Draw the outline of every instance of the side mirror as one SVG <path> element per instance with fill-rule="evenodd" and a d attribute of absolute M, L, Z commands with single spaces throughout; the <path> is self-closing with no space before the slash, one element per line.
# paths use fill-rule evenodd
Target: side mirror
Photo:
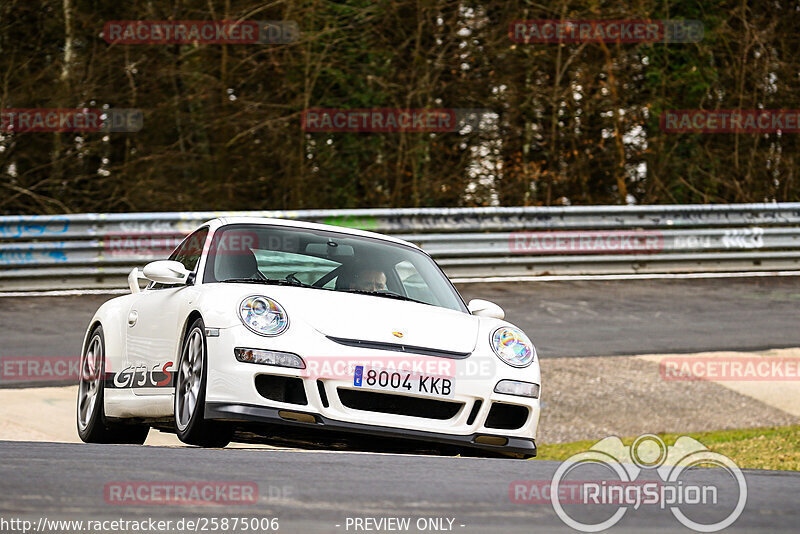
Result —
<path fill-rule="evenodd" d="M 472 315 L 495 318 L 503 320 L 505 315 L 501 307 L 489 301 L 478 299 L 473 299 L 468 304 L 468 309 Z"/>
<path fill-rule="evenodd" d="M 155 282 L 167 284 L 186 284 L 190 272 L 180 262 L 169 260 L 161 260 L 148 263 L 143 270 L 144 277 Z"/>

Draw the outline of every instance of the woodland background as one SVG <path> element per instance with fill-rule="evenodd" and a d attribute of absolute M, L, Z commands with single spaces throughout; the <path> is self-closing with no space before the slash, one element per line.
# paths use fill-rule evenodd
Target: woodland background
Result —
<path fill-rule="evenodd" d="M 0 108 L 61 107 L 141 108 L 145 127 L 137 133 L 0 133 L 0 214 L 95 212 L 447 206 L 700 203 L 796 201 L 800 199 L 798 134 L 666 134 L 659 129 L 659 115 L 666 109 L 800 109 L 800 4 L 796 1 L 570 1 L 536 2 L 512 0 L 287 1 L 89 0 L 0 0 Z M 279 45 L 108 45 L 101 33 L 106 20 L 294 20 L 303 32 L 297 43 Z M 513 19 L 584 19 L 698 19 L 706 26 L 703 41 L 689 44 L 516 44 L 507 35 Z M 310 108 L 488 108 L 496 114 L 492 127 L 472 132 L 426 133 L 305 133 L 300 128 L 300 112 Z"/>

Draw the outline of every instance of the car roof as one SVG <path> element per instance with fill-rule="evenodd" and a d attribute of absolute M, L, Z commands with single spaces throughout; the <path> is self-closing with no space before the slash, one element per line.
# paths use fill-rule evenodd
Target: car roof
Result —
<path fill-rule="evenodd" d="M 302 228 L 327 231 L 332 231 L 357 236 L 368 237 L 381 240 L 404 245 L 420 250 L 423 250 L 413 243 L 388 235 L 345 227 L 297 220 L 271 218 L 239 216 L 230 216 L 226 217 L 220 217 L 207 222 L 213 226 L 221 226 L 233 224 L 250 224 Z M 212 223 L 219 223 L 216 225 Z"/>

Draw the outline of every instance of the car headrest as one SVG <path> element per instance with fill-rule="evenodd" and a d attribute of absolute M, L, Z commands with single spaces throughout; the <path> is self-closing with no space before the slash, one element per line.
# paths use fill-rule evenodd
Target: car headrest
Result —
<path fill-rule="evenodd" d="M 254 253 L 250 250 L 244 250 L 233 253 L 228 253 L 218 254 L 215 259 L 214 272 L 216 280 L 220 281 L 235 278 L 254 278 L 258 273 L 258 264 Z"/>

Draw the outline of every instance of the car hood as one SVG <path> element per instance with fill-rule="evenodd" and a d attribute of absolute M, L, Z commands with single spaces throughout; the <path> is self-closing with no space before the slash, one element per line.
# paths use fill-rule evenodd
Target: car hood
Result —
<path fill-rule="evenodd" d="M 292 306 L 309 325 L 326 336 L 342 339 L 397 344 L 454 352 L 470 353 L 475 349 L 479 326 L 479 318 L 466 313 L 429 305 L 366 295 L 351 294 L 329 291 L 311 291 L 315 294 L 304 299 L 293 299 Z"/>
<path fill-rule="evenodd" d="M 301 322 L 326 336 L 334 338 L 420 347 L 443 351 L 470 353 L 474 351 L 481 324 L 481 319 L 468 313 L 424 304 L 381 297 L 308 288 L 243 284 L 211 284 L 205 287 L 202 309 L 208 325 L 225 327 L 240 324 L 233 312 L 245 296 L 252 295 L 262 295 L 275 299 L 286 311 L 289 316 L 290 325 Z M 402 338 L 394 333 L 402 333 Z"/>

